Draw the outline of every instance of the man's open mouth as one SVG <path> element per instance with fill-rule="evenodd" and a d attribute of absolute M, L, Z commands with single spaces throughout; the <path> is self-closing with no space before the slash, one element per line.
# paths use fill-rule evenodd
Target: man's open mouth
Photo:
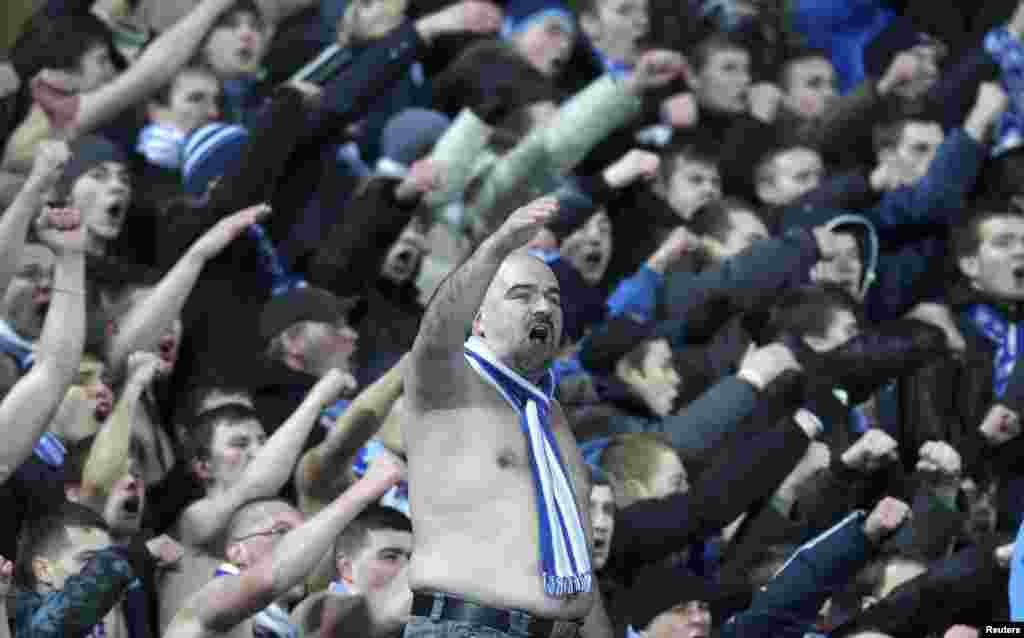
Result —
<path fill-rule="evenodd" d="M 141 508 L 141 498 L 134 496 L 127 498 L 124 502 L 123 507 L 124 511 L 130 514 L 134 515 L 139 513 Z"/>
<path fill-rule="evenodd" d="M 548 343 L 554 332 L 553 327 L 546 323 L 535 324 L 530 330 L 529 337 L 531 342 L 544 344 Z"/>

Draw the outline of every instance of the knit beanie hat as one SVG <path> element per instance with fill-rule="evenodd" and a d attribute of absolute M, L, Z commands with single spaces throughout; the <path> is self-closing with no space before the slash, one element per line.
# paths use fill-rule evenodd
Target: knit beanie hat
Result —
<path fill-rule="evenodd" d="M 88 135 L 78 139 L 70 145 L 71 157 L 65 166 L 61 177 L 58 183 L 58 192 L 68 194 L 76 180 L 97 165 L 107 162 L 112 162 L 127 165 L 129 161 L 128 156 L 122 149 L 103 137 L 96 135 Z"/>
<path fill-rule="evenodd" d="M 401 111 L 391 118 L 381 133 L 380 146 L 382 159 L 386 159 L 400 167 L 407 168 L 417 160 L 426 155 L 451 124 L 449 118 L 442 114 L 432 110 L 412 108 Z"/>
<path fill-rule="evenodd" d="M 508 37 L 525 29 L 537 21 L 550 16 L 555 16 L 562 20 L 564 29 L 570 34 L 575 34 L 575 18 L 564 4 L 556 0 L 512 0 L 504 5 L 504 11 L 505 18 L 502 29 L 502 36 Z"/>
<path fill-rule="evenodd" d="M 183 186 L 187 194 L 198 197 L 205 194 L 211 181 L 222 176 L 230 165 L 241 157 L 241 152 L 248 139 L 248 132 L 240 126 L 221 123 L 211 123 L 196 130 L 189 137 L 185 145 L 182 170 Z"/>

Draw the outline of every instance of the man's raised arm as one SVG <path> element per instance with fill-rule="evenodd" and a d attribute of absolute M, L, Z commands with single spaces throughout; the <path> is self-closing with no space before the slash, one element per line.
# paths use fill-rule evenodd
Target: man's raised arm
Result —
<path fill-rule="evenodd" d="M 377 500 L 403 477 L 404 469 L 400 461 L 390 455 L 382 454 L 375 459 L 365 476 L 342 494 L 316 516 L 283 537 L 271 553 L 236 577 L 222 577 L 213 580 L 195 595 L 176 616 L 165 634 L 165 638 L 204 635 L 214 632 L 225 632 L 259 611 L 299 583 L 313 570 L 330 548 L 340 531 L 366 507 Z"/>
<path fill-rule="evenodd" d="M 557 198 L 545 196 L 515 211 L 495 233 L 484 240 L 467 261 L 446 278 L 438 288 L 425 313 L 410 356 L 405 378 L 406 393 L 412 406 L 419 409 L 449 404 L 457 389 L 453 378 L 464 374 L 463 344 L 469 333 L 470 327 L 491 282 L 506 257 L 532 239 L 538 229 L 550 221 L 557 211 Z"/>
<path fill-rule="evenodd" d="M 77 214 L 66 211 L 58 215 L 53 213 L 49 222 L 71 230 L 45 229 L 39 232 L 44 240 L 56 253 L 55 275 L 51 301 L 44 323 L 33 368 L 17 382 L 0 404 L 0 439 L 5 443 L 0 448 L 0 484 L 6 481 L 32 452 L 35 444 L 55 414 L 77 372 L 84 347 L 86 302 L 85 287 L 84 231 Z"/>
<path fill-rule="evenodd" d="M 201 42 L 223 12 L 233 4 L 235 0 L 202 0 L 189 13 L 150 44 L 130 67 L 111 82 L 94 91 L 82 94 L 68 134 L 72 139 L 105 125 L 118 116 L 124 110 L 143 101 L 172 80 L 175 75 L 196 53 Z"/>
<path fill-rule="evenodd" d="M 303 455 L 295 470 L 295 483 L 298 494 L 300 508 L 307 516 L 319 510 L 319 505 L 327 502 L 343 490 L 352 459 L 361 447 L 380 430 L 384 422 L 402 391 L 402 378 L 405 356 L 379 379 L 360 393 L 339 417 L 324 441 Z"/>
<path fill-rule="evenodd" d="M 262 204 L 247 208 L 223 219 L 194 242 L 186 252 L 157 284 L 149 295 L 132 309 L 121 322 L 108 347 L 108 360 L 114 369 L 119 369 L 131 353 L 148 347 L 165 334 L 174 319 L 178 317 L 197 282 L 206 263 L 220 254 L 227 245 L 238 237 L 248 228 L 266 217 L 270 210 L 269 206 Z"/>
<path fill-rule="evenodd" d="M 275 495 L 286 483 L 314 424 L 322 410 L 336 400 L 339 392 L 346 384 L 345 375 L 337 370 L 331 370 L 312 388 L 300 405 L 266 442 L 249 463 L 237 483 L 222 493 L 202 499 L 193 504 L 183 513 L 179 529 L 179 537 L 184 544 L 201 548 L 213 541 L 229 522 L 234 512 L 246 502 Z"/>
<path fill-rule="evenodd" d="M 46 140 L 39 143 L 31 173 L 16 197 L 0 218 L 0 294 L 5 293 L 14 275 L 21 257 L 30 225 L 43 208 L 43 199 L 48 191 L 58 180 L 70 156 L 70 152 L 66 143 Z"/>

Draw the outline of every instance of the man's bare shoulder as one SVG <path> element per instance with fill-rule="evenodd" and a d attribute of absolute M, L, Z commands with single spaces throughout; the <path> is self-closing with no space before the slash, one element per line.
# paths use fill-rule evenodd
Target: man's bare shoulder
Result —
<path fill-rule="evenodd" d="M 457 409 L 469 405 L 475 398 L 477 382 L 461 350 L 457 352 L 432 353 L 428 352 L 414 352 L 404 374 L 406 409 L 408 413 L 421 416 L 431 412 Z"/>

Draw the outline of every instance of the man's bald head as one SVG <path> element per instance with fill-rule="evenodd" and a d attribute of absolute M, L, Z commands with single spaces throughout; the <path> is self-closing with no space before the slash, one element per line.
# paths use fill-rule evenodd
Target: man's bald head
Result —
<path fill-rule="evenodd" d="M 232 517 L 227 529 L 227 536 L 230 542 L 272 529 L 279 519 L 301 517 L 300 513 L 292 505 L 285 501 L 277 499 L 267 499 L 248 503 L 237 510 Z"/>

